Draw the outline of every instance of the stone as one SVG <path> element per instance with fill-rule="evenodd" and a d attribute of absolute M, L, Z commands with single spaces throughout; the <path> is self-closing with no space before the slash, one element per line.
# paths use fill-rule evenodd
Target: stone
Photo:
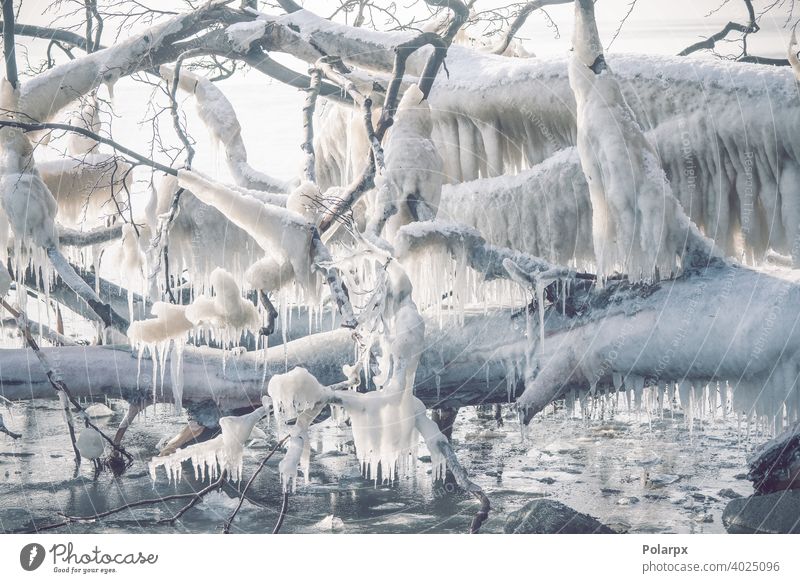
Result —
<path fill-rule="evenodd" d="M 541 498 L 532 501 L 508 516 L 504 528 L 504 533 L 513 534 L 613 534 L 614 531 L 591 516 L 579 512 L 557 501 L 547 498 Z"/>
<path fill-rule="evenodd" d="M 723 513 L 722 520 L 725 527 L 729 533 L 740 534 L 763 533 L 770 534 L 800 534 L 800 490 L 794 489 L 775 492 L 768 494 L 738 498 L 729 502 Z"/>
<path fill-rule="evenodd" d="M 742 497 L 742 496 L 730 488 L 721 489 L 717 494 L 722 498 L 733 499 Z"/>

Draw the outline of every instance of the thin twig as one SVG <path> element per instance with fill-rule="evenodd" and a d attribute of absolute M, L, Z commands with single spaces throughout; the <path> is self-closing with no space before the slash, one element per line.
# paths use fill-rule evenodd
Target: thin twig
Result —
<path fill-rule="evenodd" d="M 142 155 L 137 153 L 109 138 L 105 137 L 85 128 L 63 123 L 41 122 L 26 122 L 15 120 L 4 119 L 0 121 L 0 127 L 11 127 L 20 129 L 26 132 L 35 132 L 43 130 L 56 130 L 76 133 L 92 139 L 98 142 L 109 146 L 118 152 L 131 158 L 142 165 L 148 166 L 173 176 L 177 176 L 177 170 L 159 163 Z"/>
<path fill-rule="evenodd" d="M 272 534 L 278 534 L 281 528 L 286 516 L 288 508 L 289 494 L 284 491 L 283 493 L 281 509 L 280 510 L 278 520 L 275 525 L 273 529 Z"/>
<path fill-rule="evenodd" d="M 202 500 L 203 497 L 210 492 L 221 488 L 226 478 L 227 472 L 223 470 L 220 474 L 219 478 L 213 483 L 199 491 L 193 494 L 192 499 L 174 515 L 169 518 L 159 520 L 157 524 L 173 524 L 189 510 Z"/>
<path fill-rule="evenodd" d="M 248 491 L 255 479 L 265 466 L 268 461 L 278 449 L 280 447 L 288 440 L 289 436 L 287 435 L 281 440 L 274 445 L 274 446 L 261 462 L 260 464 L 248 481 L 240 495 L 239 501 L 236 507 L 224 524 L 223 529 L 223 533 L 227 534 L 230 532 L 230 528 L 235 518 L 242 506 Z"/>

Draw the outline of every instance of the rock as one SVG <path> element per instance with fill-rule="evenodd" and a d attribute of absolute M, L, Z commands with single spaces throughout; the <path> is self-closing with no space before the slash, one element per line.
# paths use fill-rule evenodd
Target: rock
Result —
<path fill-rule="evenodd" d="M 650 488 L 656 489 L 657 488 L 661 488 L 665 486 L 673 484 L 680 480 L 680 476 L 677 475 L 652 473 L 648 475 L 645 481 L 645 485 Z"/>
<path fill-rule="evenodd" d="M 749 470 L 747 478 L 752 481 L 756 491 L 762 494 L 780 491 L 794 487 L 796 482 L 800 481 L 800 421 L 775 438 L 759 446 L 747 460 Z"/>
<path fill-rule="evenodd" d="M 557 501 L 547 498 L 541 498 L 532 501 L 508 516 L 504 528 L 504 533 L 521 534 L 611 534 L 615 532 L 591 516 L 579 512 Z"/>
<path fill-rule="evenodd" d="M 697 492 L 695 492 L 690 495 L 696 500 L 703 503 L 709 503 L 718 502 L 718 500 L 712 496 Z"/>
<path fill-rule="evenodd" d="M 635 504 L 639 502 L 638 498 L 634 496 L 630 496 L 632 497 L 623 497 L 619 499 L 616 503 L 617 505 L 626 506 Z"/>
<path fill-rule="evenodd" d="M 722 489 L 717 493 L 721 498 L 734 499 L 742 497 L 742 496 L 733 490 L 729 488 L 724 488 L 726 489 Z"/>
<path fill-rule="evenodd" d="M 723 513 L 722 520 L 726 530 L 730 533 L 740 534 L 747 533 L 790 534 L 800 534 L 800 490 L 787 490 L 767 494 L 738 498 L 729 502 Z"/>
<path fill-rule="evenodd" d="M 550 485 L 551 484 L 555 483 L 556 480 L 550 477 L 546 477 L 538 479 L 539 482 Z"/>

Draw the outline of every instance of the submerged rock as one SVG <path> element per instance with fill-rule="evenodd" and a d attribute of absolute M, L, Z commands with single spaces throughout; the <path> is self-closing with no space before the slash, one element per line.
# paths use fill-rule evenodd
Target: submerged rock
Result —
<path fill-rule="evenodd" d="M 722 520 L 725 527 L 729 533 L 740 534 L 763 533 L 768 534 L 800 534 L 800 490 L 794 489 L 736 499 L 729 502 L 723 513 Z"/>
<path fill-rule="evenodd" d="M 756 491 L 763 494 L 787 489 L 800 487 L 800 421 L 773 439 L 759 446 L 747 461 L 749 467 L 748 478 L 753 484 Z"/>
<path fill-rule="evenodd" d="M 730 488 L 721 489 L 718 493 L 719 497 L 730 499 L 734 499 L 742 497 L 742 496 Z"/>
<path fill-rule="evenodd" d="M 551 499 L 541 498 L 530 502 L 518 510 L 513 512 L 507 517 L 504 529 L 504 533 L 517 534 L 613 534 L 614 531 L 591 516 L 579 512 L 561 503 Z"/>

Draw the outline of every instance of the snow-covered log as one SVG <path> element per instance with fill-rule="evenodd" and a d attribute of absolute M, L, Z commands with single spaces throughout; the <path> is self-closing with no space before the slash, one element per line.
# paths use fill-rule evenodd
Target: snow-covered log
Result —
<path fill-rule="evenodd" d="M 654 284 L 609 283 L 602 291 L 586 292 L 574 287 L 566 317 L 558 301 L 546 308 L 544 345 L 534 344 L 534 368 L 526 373 L 522 364 L 529 346 L 525 313 L 467 313 L 463 329 L 455 318 L 445 318 L 441 327 L 436 320 L 428 322 L 421 361 L 416 377 L 415 393 L 428 407 L 469 405 L 512 401 L 525 389 L 525 395 L 517 401 L 533 415 L 555 399 L 584 397 L 622 391 L 640 397 L 645 386 L 671 399 L 677 393 L 687 407 L 692 392 L 697 403 L 708 385 L 729 396 L 734 411 L 781 425 L 782 413 L 795 420 L 800 412 L 800 394 L 793 380 L 800 371 L 797 355 L 800 345 L 797 306 L 800 299 L 800 276 L 789 270 L 757 271 L 738 266 L 719 264 L 700 273 Z M 302 365 L 325 385 L 343 381 L 341 366 L 353 360 L 353 346 L 349 332 L 341 329 L 296 340 L 268 350 L 266 378 L 260 352 L 228 356 L 223 369 L 221 352 L 208 349 L 185 349 L 183 371 L 185 405 L 210 403 L 225 410 L 258 405 L 271 375 Z M 75 396 L 104 395 L 134 400 L 152 396 L 152 361 L 143 358 L 139 376 L 137 360 L 129 349 L 117 347 L 42 348 L 52 362 L 59 362 L 65 379 Z M 3 396 L 12 399 L 51 398 L 52 389 L 27 349 L 0 351 Z M 172 378 L 168 372 L 156 394 L 171 402 Z"/>

